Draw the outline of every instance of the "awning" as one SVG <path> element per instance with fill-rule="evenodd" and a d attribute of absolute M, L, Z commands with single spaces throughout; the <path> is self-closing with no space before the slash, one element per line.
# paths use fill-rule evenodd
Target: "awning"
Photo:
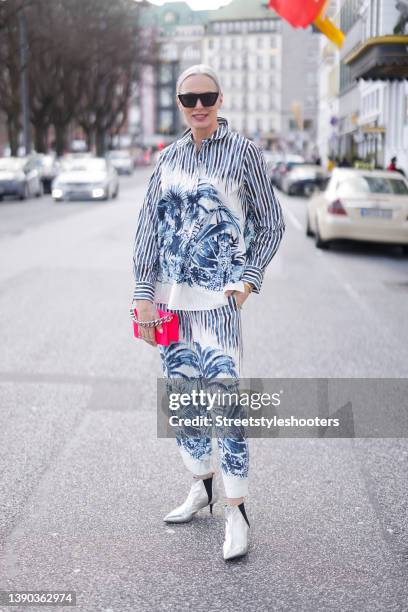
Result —
<path fill-rule="evenodd" d="M 371 38 L 366 41 L 358 48 L 344 58 L 343 62 L 351 68 L 351 79 L 376 80 L 399 80 L 408 79 L 408 35 L 390 35 Z"/>
<path fill-rule="evenodd" d="M 364 134 L 385 134 L 386 132 L 386 128 L 382 126 L 374 126 L 364 125 L 360 127 L 361 132 Z"/>

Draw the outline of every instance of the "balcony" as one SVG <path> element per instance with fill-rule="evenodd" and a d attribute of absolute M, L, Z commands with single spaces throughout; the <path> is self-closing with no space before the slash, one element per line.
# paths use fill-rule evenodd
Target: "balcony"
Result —
<path fill-rule="evenodd" d="M 388 35 L 368 39 L 359 47 L 347 55 L 342 61 L 351 68 L 351 79 L 376 80 L 381 80 L 390 81 L 408 79 L 408 35 Z"/>

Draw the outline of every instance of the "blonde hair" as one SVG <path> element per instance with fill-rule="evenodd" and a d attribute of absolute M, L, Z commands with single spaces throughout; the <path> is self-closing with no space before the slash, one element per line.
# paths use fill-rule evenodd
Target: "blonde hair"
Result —
<path fill-rule="evenodd" d="M 181 86 L 185 79 L 190 76 L 199 74 L 203 74 L 209 76 L 213 80 L 217 87 L 221 93 L 221 88 L 220 81 L 216 73 L 209 65 L 201 64 L 197 64 L 188 68 L 182 72 L 178 78 L 176 88 L 176 93 L 179 94 Z"/>

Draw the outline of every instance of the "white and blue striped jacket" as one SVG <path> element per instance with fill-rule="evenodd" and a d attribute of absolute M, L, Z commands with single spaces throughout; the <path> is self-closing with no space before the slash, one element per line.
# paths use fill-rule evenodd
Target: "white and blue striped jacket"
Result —
<path fill-rule="evenodd" d="M 260 292 L 264 272 L 279 247 L 285 228 L 282 210 L 273 190 L 262 151 L 255 143 L 229 128 L 226 118 L 218 117 L 218 128 L 211 136 L 203 141 L 199 153 L 192 137 L 191 129 L 187 129 L 180 138 L 162 151 L 150 180 L 145 198 L 139 214 L 133 250 L 134 276 L 136 284 L 134 299 L 145 299 L 167 304 L 169 308 L 191 310 L 211 309 L 229 303 L 223 292 L 229 289 L 244 290 L 243 281 L 252 282 L 255 294 Z"/>

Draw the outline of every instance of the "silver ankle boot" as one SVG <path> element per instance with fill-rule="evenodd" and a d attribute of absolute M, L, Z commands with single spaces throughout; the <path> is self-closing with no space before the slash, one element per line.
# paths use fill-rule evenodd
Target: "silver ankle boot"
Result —
<path fill-rule="evenodd" d="M 226 524 L 225 539 L 223 547 L 223 554 L 224 560 L 228 560 L 245 555 L 247 553 L 249 545 L 249 522 L 247 518 L 243 502 L 239 506 L 225 505 L 225 518 Z"/>
<path fill-rule="evenodd" d="M 218 500 L 214 488 L 214 480 L 212 476 L 211 478 L 204 479 L 197 479 L 192 485 L 189 493 L 184 503 L 173 510 L 164 517 L 163 521 L 170 523 L 183 523 L 191 521 L 194 515 L 201 509 L 209 505 L 211 514 L 213 505 Z"/>

